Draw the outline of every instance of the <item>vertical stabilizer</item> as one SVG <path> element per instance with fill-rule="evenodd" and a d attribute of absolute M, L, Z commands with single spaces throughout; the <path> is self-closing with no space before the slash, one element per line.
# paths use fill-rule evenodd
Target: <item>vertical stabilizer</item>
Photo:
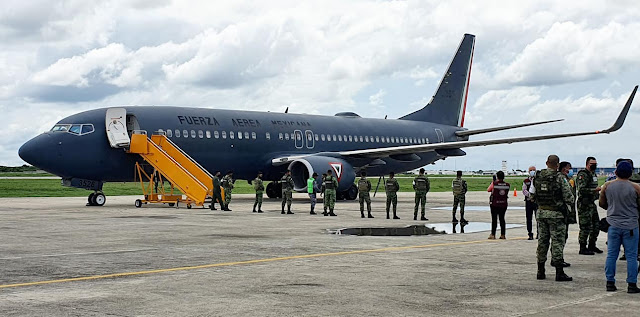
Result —
<path fill-rule="evenodd" d="M 400 118 L 402 120 L 407 120 L 431 122 L 461 127 L 463 126 L 466 107 L 467 97 L 475 40 L 475 36 L 470 34 L 465 34 L 446 72 L 443 77 L 437 90 L 431 101 L 423 108 Z"/>

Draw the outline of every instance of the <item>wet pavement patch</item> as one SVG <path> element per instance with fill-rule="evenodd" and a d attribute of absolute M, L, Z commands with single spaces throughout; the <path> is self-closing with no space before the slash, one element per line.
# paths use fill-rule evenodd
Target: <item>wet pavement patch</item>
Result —
<path fill-rule="evenodd" d="M 327 233 L 341 235 L 372 236 L 409 236 L 420 235 L 443 234 L 469 233 L 487 231 L 491 230 L 491 223 L 479 222 L 471 222 L 464 225 L 457 223 L 430 223 L 422 225 L 412 225 L 404 227 L 392 227 L 352 228 L 327 229 Z M 507 229 L 514 228 L 523 227 L 523 225 L 515 224 L 506 224 Z"/>

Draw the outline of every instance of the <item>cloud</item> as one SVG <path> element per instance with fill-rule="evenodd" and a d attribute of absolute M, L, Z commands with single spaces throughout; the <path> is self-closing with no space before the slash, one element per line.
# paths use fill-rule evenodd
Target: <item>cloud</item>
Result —
<path fill-rule="evenodd" d="M 369 101 L 371 105 L 376 106 L 382 105 L 384 102 L 384 96 L 386 95 L 386 91 L 382 89 L 380 89 L 376 94 L 369 96 Z"/>

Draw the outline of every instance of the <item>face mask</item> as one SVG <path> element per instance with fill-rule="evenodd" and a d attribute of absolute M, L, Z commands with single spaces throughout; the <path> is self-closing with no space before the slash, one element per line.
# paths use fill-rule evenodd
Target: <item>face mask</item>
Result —
<path fill-rule="evenodd" d="M 574 174 L 573 170 L 571 170 L 573 169 L 569 170 L 567 175 L 571 178 Z"/>
<path fill-rule="evenodd" d="M 529 175 L 532 177 L 534 177 L 536 173 L 536 171 L 534 170 L 530 171 L 529 170 Z"/>
<path fill-rule="evenodd" d="M 591 164 L 589 168 L 591 172 L 592 171 L 595 171 L 597 168 L 597 164 Z"/>

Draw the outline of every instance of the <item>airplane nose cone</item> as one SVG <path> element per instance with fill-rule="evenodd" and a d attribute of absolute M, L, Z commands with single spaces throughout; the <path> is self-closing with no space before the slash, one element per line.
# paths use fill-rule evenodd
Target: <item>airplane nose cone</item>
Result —
<path fill-rule="evenodd" d="M 43 161 L 44 155 L 48 152 L 46 148 L 49 142 L 51 137 L 45 134 L 42 134 L 28 141 L 21 146 L 18 152 L 19 156 L 26 162 L 36 167 L 43 168 Z"/>

